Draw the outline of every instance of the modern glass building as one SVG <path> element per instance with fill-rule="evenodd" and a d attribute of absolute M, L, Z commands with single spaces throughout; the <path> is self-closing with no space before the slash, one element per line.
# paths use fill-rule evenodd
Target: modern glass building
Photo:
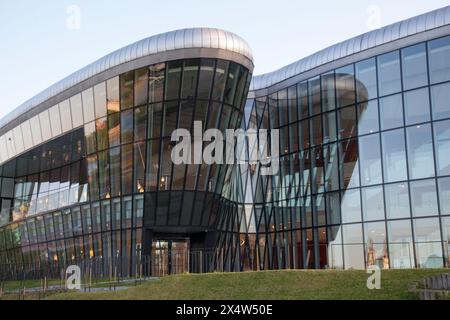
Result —
<path fill-rule="evenodd" d="M 241 271 L 245 270 L 323 268 L 363 268 L 374 265 L 384 268 L 449 267 L 450 215 L 450 6 L 358 36 L 330 47 L 269 74 L 252 77 L 253 63 L 250 47 L 237 35 L 216 29 L 186 29 L 150 37 L 112 53 L 61 81 L 19 107 L 0 121 L 1 200 L 0 231 L 0 266 L 42 263 L 64 266 L 80 260 L 122 258 L 131 274 L 136 260 L 145 255 L 171 268 L 171 259 L 160 261 L 160 254 L 202 252 L 196 257 L 211 270 Z M 261 164 L 173 164 L 170 155 L 174 144 L 171 140 L 172 131 L 180 127 L 194 133 L 194 121 L 202 121 L 203 129 L 279 129 L 280 171 L 275 175 L 261 175 Z M 245 150 L 249 154 L 256 148 L 246 141 Z"/>

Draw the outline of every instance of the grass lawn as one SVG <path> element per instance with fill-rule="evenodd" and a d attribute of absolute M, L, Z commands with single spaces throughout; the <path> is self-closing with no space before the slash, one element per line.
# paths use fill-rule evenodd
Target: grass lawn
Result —
<path fill-rule="evenodd" d="M 98 292 L 94 293 L 74 292 L 57 293 L 48 295 L 46 299 L 85 299 L 89 300 L 104 299 L 180 299 L 192 300 L 213 299 L 233 300 L 246 299 L 418 299 L 415 294 L 408 292 L 408 288 L 411 284 L 428 276 L 443 273 L 448 273 L 449 269 L 441 269 L 425 270 L 386 270 L 381 272 L 381 290 L 369 290 L 366 286 L 366 282 L 369 275 L 364 271 L 350 270 L 346 271 L 320 270 L 270 271 L 237 273 L 190 274 L 164 277 L 158 280 L 149 281 L 130 289 L 113 292 Z"/>

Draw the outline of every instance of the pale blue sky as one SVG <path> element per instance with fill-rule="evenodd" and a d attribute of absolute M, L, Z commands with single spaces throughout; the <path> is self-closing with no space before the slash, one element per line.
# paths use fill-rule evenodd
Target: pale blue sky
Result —
<path fill-rule="evenodd" d="M 28 99 L 64 77 L 114 50 L 151 35 L 186 27 L 215 27 L 235 32 L 247 40 L 253 50 L 255 61 L 255 74 L 269 72 L 338 42 L 368 31 L 378 24 L 385 25 L 445 6 L 450 4 L 450 0 L 342 0 L 338 1 L 312 0 L 303 1 L 285 0 L 178 0 L 166 0 L 162 1 L 144 0 L 111 1 L 105 0 L 44 0 L 36 1 L 14 0 L 0 0 L 0 7 L 0 67 L 3 75 L 0 79 L 0 118 Z M 81 10 L 80 30 L 71 30 L 65 25 L 70 15 L 66 12 L 69 5 L 77 5 Z M 372 5 L 379 9 L 379 17 L 374 11 Z"/>

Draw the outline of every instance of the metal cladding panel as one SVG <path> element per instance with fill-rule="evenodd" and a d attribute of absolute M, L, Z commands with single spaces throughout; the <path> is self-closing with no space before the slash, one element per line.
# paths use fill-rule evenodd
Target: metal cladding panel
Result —
<path fill-rule="evenodd" d="M 263 75 L 255 76 L 252 80 L 252 90 L 257 90 L 265 88 L 287 79 L 287 77 L 291 77 L 310 70 L 319 66 L 345 57 L 362 51 L 422 32 L 450 24 L 450 6 L 449 6 L 399 22 L 384 27 L 358 36 L 340 43 L 318 52 L 311 56 L 306 57 L 300 60 L 295 63 L 295 74 L 286 71 L 282 68 L 276 71 Z"/>
<path fill-rule="evenodd" d="M 203 42 L 202 39 L 202 30 L 200 29 L 197 29 L 193 30 L 193 39 L 192 46 L 195 47 L 202 47 Z"/>
<path fill-rule="evenodd" d="M 178 30 L 175 32 L 174 45 L 174 49 L 180 49 L 184 48 L 184 30 Z"/>

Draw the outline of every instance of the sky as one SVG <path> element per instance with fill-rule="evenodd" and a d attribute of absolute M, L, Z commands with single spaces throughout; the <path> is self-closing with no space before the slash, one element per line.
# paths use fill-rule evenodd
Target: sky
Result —
<path fill-rule="evenodd" d="M 450 4 L 450 0 L 302 0 L 166 0 L 162 1 L 142 0 L 113 1 L 109 0 L 42 0 L 38 1 L 24 0 L 0 0 L 0 69 L 3 75 L 0 79 L 0 118 L 51 85 L 79 69 L 113 51 L 139 40 L 157 34 L 182 28 L 195 27 L 210 27 L 224 29 L 238 34 L 248 42 L 253 51 L 255 67 L 254 74 L 261 74 L 275 70 L 336 43 L 380 27 L 442 7 Z"/>

